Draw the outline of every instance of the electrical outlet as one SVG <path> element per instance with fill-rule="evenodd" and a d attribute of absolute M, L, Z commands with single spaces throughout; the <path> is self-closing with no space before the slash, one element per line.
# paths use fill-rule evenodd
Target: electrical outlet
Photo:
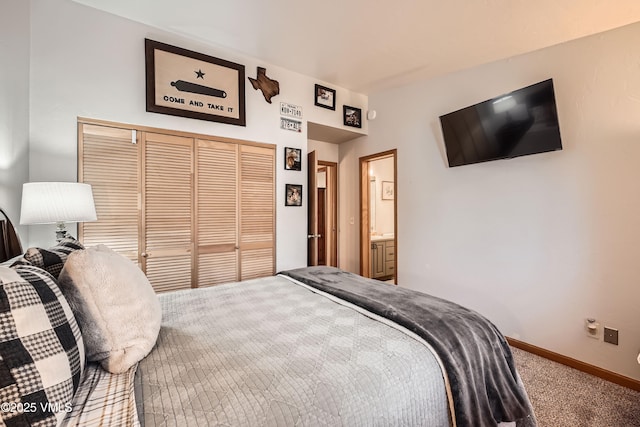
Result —
<path fill-rule="evenodd" d="M 606 342 L 614 345 L 618 345 L 618 330 L 613 328 L 607 327 L 605 325 L 604 330 L 604 342 Z"/>

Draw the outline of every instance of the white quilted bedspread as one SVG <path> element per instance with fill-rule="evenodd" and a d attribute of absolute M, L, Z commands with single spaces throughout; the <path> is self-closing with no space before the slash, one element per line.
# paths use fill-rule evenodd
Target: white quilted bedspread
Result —
<path fill-rule="evenodd" d="M 449 426 L 449 412 L 444 382 L 439 364 L 428 348 L 405 333 L 313 292 L 281 275 L 239 283 L 161 294 L 163 320 L 157 346 L 139 365 L 136 377 L 140 421 L 143 426 L 305 426 L 309 425 L 354 426 Z"/>

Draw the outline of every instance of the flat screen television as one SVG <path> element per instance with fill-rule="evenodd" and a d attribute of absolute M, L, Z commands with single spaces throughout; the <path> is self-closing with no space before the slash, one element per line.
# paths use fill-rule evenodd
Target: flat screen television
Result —
<path fill-rule="evenodd" d="M 505 159 L 562 149 L 561 139 L 552 78 L 442 116 L 440 118 L 448 161 L 450 167 L 458 166 L 500 159 Z"/>

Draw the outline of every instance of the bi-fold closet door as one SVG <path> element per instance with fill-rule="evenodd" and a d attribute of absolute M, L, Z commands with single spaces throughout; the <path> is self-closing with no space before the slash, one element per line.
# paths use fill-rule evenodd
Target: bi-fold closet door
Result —
<path fill-rule="evenodd" d="M 144 154 L 141 158 L 142 171 L 141 194 L 140 263 L 143 270 L 156 290 L 161 291 L 193 287 L 194 241 L 193 188 L 193 140 L 189 138 L 146 132 L 140 132 L 141 145 L 140 149 Z"/>
<path fill-rule="evenodd" d="M 138 263 L 157 291 L 162 291 L 212 285 L 274 274 L 275 263 L 275 150 L 273 146 L 197 135 L 180 135 L 154 130 L 140 130 L 109 124 L 80 122 L 79 127 L 79 180 L 93 185 L 98 222 L 85 223 L 80 226 L 80 237 L 86 245 L 103 243 Z"/>

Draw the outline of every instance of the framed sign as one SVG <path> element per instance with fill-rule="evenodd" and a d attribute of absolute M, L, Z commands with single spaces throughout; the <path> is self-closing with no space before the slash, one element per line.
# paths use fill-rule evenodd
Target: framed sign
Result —
<path fill-rule="evenodd" d="M 151 40 L 145 38 L 146 88 L 146 111 L 245 126 L 245 101 L 244 66 L 232 62 Z"/>

